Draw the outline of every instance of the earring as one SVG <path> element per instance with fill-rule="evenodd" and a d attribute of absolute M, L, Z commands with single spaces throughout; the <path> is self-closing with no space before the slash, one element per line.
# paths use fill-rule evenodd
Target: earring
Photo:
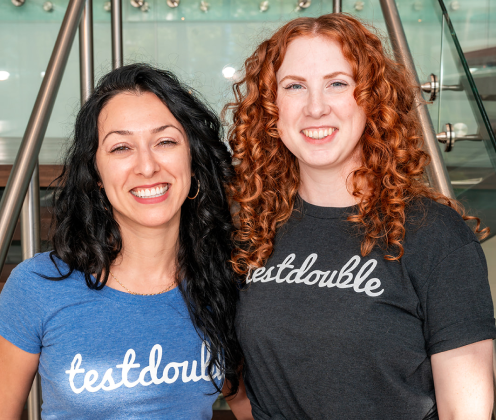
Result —
<path fill-rule="evenodd" d="M 192 199 L 194 199 L 198 196 L 200 189 L 200 183 L 198 179 L 197 180 L 198 188 L 196 193 L 194 197 L 189 197 L 188 195 L 188 199 L 194 200 Z"/>

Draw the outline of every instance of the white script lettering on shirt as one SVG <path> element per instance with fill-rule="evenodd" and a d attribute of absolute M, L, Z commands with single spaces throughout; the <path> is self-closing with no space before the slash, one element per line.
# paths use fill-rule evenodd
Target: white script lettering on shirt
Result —
<path fill-rule="evenodd" d="M 360 256 L 356 255 L 351 258 L 340 270 L 328 271 L 315 270 L 310 272 L 311 268 L 318 258 L 317 254 L 313 253 L 308 256 L 300 267 L 295 269 L 292 263 L 296 256 L 292 253 L 286 257 L 282 263 L 270 268 L 264 267 L 260 267 L 249 273 L 246 282 L 267 282 L 274 281 L 277 283 L 303 283 L 310 286 L 317 284 L 321 287 L 353 288 L 354 291 L 358 293 L 365 292 L 366 295 L 373 297 L 381 295 L 385 289 L 378 290 L 381 286 L 381 281 L 377 278 L 367 279 L 371 274 L 377 265 L 377 260 L 371 259 L 366 262 L 355 275 L 352 273 L 358 266 L 361 260 Z M 282 272 L 287 269 L 292 269 L 284 278 Z M 278 270 L 273 277 L 273 272 L 277 266 Z"/>
<path fill-rule="evenodd" d="M 113 368 L 107 369 L 102 379 L 98 385 L 93 385 L 97 382 L 99 375 L 96 370 L 91 370 L 87 371 L 84 377 L 84 382 L 82 387 L 77 388 L 74 383 L 76 375 L 85 373 L 85 369 L 81 368 L 82 360 L 81 354 L 76 354 L 71 364 L 71 368 L 65 372 L 69 377 L 70 387 L 74 393 L 79 394 L 85 390 L 92 392 L 96 392 L 100 390 L 107 391 L 115 390 L 123 385 L 129 388 L 136 387 L 139 383 L 143 386 L 158 385 L 162 383 L 171 384 L 177 381 L 180 375 L 180 368 L 182 368 L 181 377 L 182 382 L 186 383 L 191 381 L 196 382 L 200 380 L 210 381 L 211 380 L 208 374 L 208 364 L 210 360 L 210 353 L 205 342 L 203 342 L 201 350 L 201 367 L 200 376 L 197 375 L 197 360 L 192 361 L 190 372 L 188 376 L 188 360 L 181 363 L 171 362 L 166 365 L 160 378 L 158 376 L 158 370 L 162 357 L 162 347 L 158 344 L 154 345 L 150 352 L 149 359 L 149 365 L 143 368 L 140 373 L 139 377 L 135 382 L 130 382 L 128 378 L 128 374 L 131 369 L 140 368 L 140 364 L 135 363 L 136 354 L 133 349 L 127 350 L 122 364 L 116 365 L 116 369 L 122 369 L 120 382 L 115 383 L 113 376 Z M 212 378 L 223 380 L 223 375 L 218 368 L 216 368 Z M 145 379 L 146 374 L 149 374 L 150 380 Z"/>

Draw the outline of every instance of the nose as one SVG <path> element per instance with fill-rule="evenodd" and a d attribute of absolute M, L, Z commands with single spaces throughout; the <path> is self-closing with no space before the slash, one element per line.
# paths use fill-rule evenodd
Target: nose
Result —
<path fill-rule="evenodd" d="M 135 172 L 147 178 L 151 178 L 154 174 L 160 170 L 160 166 L 158 163 L 156 158 L 151 150 L 147 148 L 139 149 L 137 156 L 137 160 L 135 168 Z"/>
<path fill-rule="evenodd" d="M 321 117 L 329 114 L 331 110 L 331 106 L 328 102 L 328 99 L 322 91 L 311 91 L 308 96 L 306 105 L 304 110 L 306 115 L 311 117 L 315 119 L 319 119 Z"/>

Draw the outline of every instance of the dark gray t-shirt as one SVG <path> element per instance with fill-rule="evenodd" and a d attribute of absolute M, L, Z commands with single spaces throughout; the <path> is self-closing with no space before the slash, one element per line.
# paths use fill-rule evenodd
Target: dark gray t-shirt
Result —
<path fill-rule="evenodd" d="M 378 246 L 365 258 L 360 253 L 361 238 L 345 218 L 356 208 L 328 208 L 313 206 L 300 200 L 291 218 L 277 233 L 274 251 L 264 268 L 254 270 L 249 276 L 246 288 L 241 294 L 236 323 L 239 339 L 245 354 L 246 368 L 245 382 L 256 419 L 327 419 L 406 420 L 437 419 L 430 355 L 496 337 L 492 300 L 487 278 L 486 262 L 478 240 L 460 216 L 449 207 L 424 199 L 409 210 L 404 245 L 405 254 L 400 261 L 385 261 L 383 251 Z"/>

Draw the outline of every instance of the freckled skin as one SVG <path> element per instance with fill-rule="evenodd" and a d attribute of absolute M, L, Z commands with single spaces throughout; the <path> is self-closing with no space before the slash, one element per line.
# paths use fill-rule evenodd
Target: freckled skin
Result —
<path fill-rule="evenodd" d="M 346 60 L 338 43 L 322 36 L 315 37 L 299 37 L 289 44 L 284 60 L 276 75 L 278 86 L 276 102 L 279 110 L 279 120 L 277 124 L 283 143 L 299 159 L 300 171 L 305 172 L 318 170 L 345 176 L 360 164 L 358 144 L 366 123 L 366 117 L 362 108 L 357 105 L 353 95 L 355 85 L 351 65 Z M 336 127 L 338 131 L 320 141 L 313 141 L 302 133 L 303 128 Z"/>
<path fill-rule="evenodd" d="M 169 110 L 154 94 L 146 92 L 141 94 L 121 93 L 110 100 L 100 113 L 99 120 L 99 145 L 96 155 L 96 162 L 106 194 L 113 208 L 114 217 L 122 228 L 140 229 L 144 227 L 155 228 L 162 228 L 167 225 L 179 223 L 181 206 L 185 200 L 189 191 L 191 182 L 191 160 L 188 140 L 182 127 Z M 139 203 L 130 192 L 133 188 L 169 182 L 170 186 L 167 198 L 160 203 L 150 204 Z M 155 134 L 152 130 L 166 125 L 171 125 Z M 121 133 L 111 133 L 117 130 Z"/>

